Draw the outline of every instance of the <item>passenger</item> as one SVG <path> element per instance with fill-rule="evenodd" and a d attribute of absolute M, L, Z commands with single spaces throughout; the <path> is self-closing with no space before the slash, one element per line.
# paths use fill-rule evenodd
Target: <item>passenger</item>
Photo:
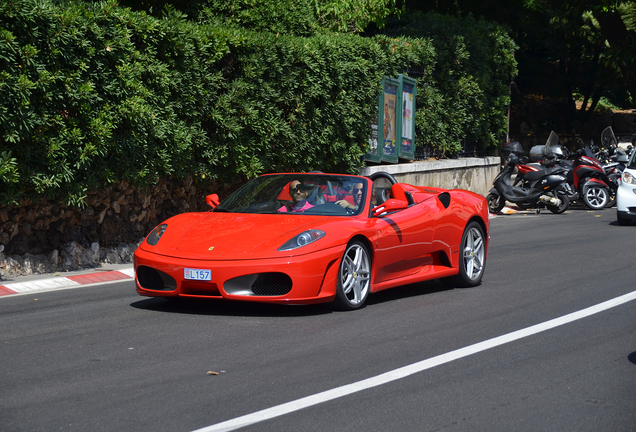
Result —
<path fill-rule="evenodd" d="M 293 202 L 291 205 L 285 205 L 278 209 L 278 212 L 303 212 L 308 209 L 314 207 L 314 206 L 307 201 L 307 197 L 311 188 L 311 187 L 304 185 L 298 180 L 295 180 L 290 183 L 289 188 L 289 192 Z"/>
<path fill-rule="evenodd" d="M 337 204 L 346 209 L 358 210 L 362 204 L 363 192 L 362 193 L 363 187 L 363 183 L 355 183 L 352 189 L 352 193 L 354 204 L 350 203 L 344 199 L 335 202 Z"/>

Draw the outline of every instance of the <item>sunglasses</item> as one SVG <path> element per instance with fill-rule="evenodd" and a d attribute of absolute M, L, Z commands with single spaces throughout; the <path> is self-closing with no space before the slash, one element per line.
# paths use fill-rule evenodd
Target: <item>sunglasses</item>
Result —
<path fill-rule="evenodd" d="M 301 193 L 306 191 L 302 186 L 298 186 L 294 188 L 290 188 L 290 193 Z"/>
<path fill-rule="evenodd" d="M 362 191 L 362 188 L 353 188 L 352 190 L 352 194 L 357 194 L 357 193 Z"/>

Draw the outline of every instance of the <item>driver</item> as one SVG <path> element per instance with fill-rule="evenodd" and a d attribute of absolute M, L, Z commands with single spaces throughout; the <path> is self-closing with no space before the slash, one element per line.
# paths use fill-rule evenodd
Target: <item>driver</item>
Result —
<path fill-rule="evenodd" d="M 361 207 L 362 200 L 363 194 L 362 192 L 363 188 L 363 183 L 355 183 L 352 189 L 352 193 L 354 204 L 352 204 L 347 201 L 343 199 L 335 202 L 337 204 L 346 209 L 357 210 Z"/>
<path fill-rule="evenodd" d="M 285 205 L 278 209 L 278 212 L 303 212 L 308 209 L 314 207 L 314 206 L 307 201 L 307 199 L 311 186 L 304 185 L 303 183 L 298 180 L 293 180 L 289 185 L 289 192 L 293 202 L 291 205 Z"/>

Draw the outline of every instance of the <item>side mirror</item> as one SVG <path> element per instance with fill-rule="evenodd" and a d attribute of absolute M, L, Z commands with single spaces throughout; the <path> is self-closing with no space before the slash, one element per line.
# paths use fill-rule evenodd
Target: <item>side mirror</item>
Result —
<path fill-rule="evenodd" d="M 408 208 L 408 202 L 406 201 L 395 199 L 389 199 L 383 203 L 373 208 L 372 212 L 375 217 L 377 217 L 385 213 L 387 213 L 402 210 Z"/>
<path fill-rule="evenodd" d="M 211 195 L 207 195 L 205 199 L 207 204 L 212 207 L 212 209 L 216 208 L 220 203 L 220 201 L 218 195 L 219 194 L 209 194 Z"/>

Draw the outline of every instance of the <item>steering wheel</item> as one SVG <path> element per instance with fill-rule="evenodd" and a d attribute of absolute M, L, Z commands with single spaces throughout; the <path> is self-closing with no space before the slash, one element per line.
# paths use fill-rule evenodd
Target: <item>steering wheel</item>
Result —
<path fill-rule="evenodd" d="M 379 171 L 371 174 L 367 176 L 371 181 L 374 181 L 378 179 L 383 178 L 387 179 L 391 184 L 395 184 L 399 182 L 395 179 L 395 177 L 388 173 L 383 171 Z"/>

